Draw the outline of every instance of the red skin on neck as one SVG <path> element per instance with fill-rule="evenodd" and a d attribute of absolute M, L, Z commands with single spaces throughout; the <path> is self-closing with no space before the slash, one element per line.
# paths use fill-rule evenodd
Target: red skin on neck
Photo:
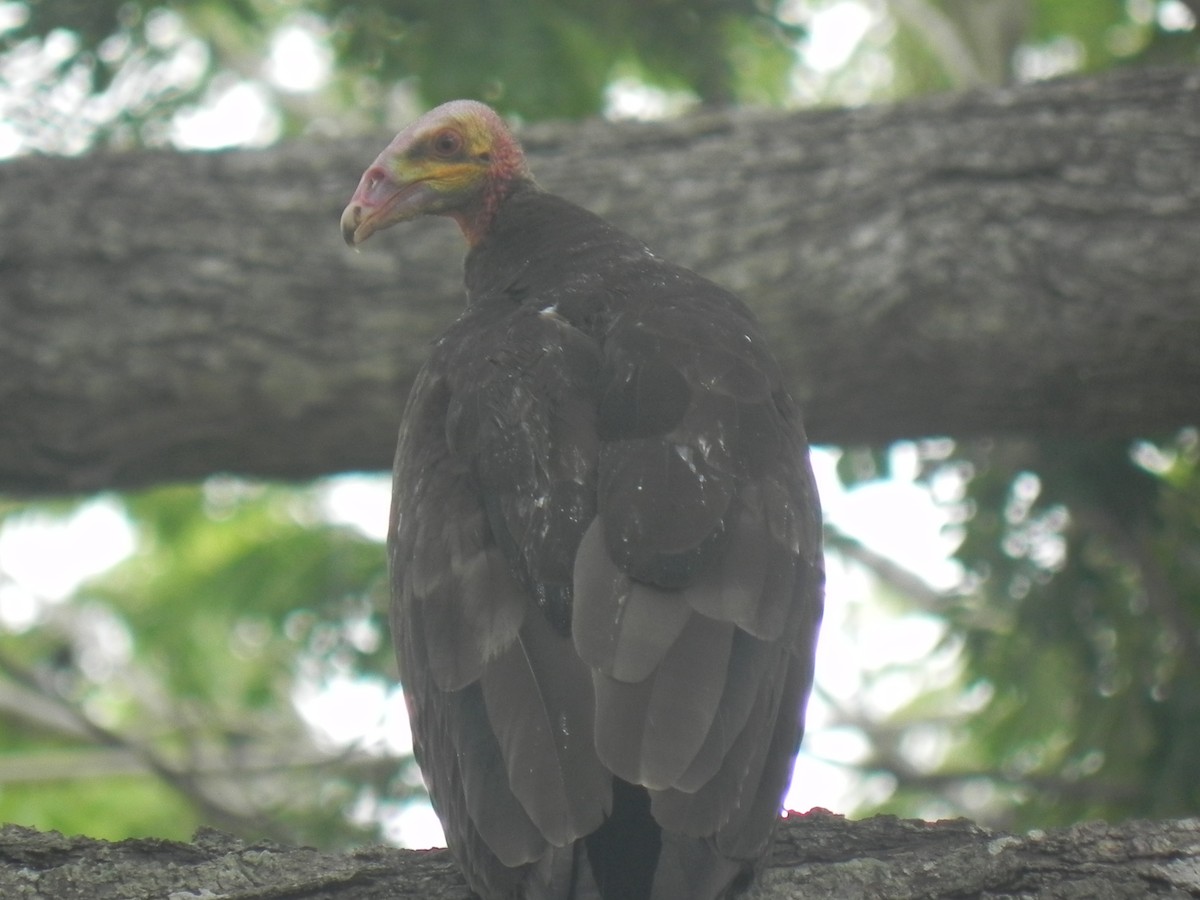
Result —
<path fill-rule="evenodd" d="M 469 246 L 473 247 L 486 237 L 497 211 L 517 183 L 523 180 L 531 180 L 527 164 L 522 149 L 497 115 L 494 122 L 486 118 L 484 124 L 489 133 L 491 162 L 485 182 L 479 195 L 468 203 L 457 209 L 450 210 L 447 214 L 457 222 Z"/>

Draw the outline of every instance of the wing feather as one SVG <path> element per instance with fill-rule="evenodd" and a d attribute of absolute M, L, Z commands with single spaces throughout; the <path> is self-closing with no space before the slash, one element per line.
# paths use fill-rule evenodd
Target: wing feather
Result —
<path fill-rule="evenodd" d="M 778 673 L 778 663 L 782 653 L 778 648 L 757 639 L 739 629 L 735 631 L 730 657 L 728 678 L 712 725 L 704 743 L 689 767 L 674 784 L 682 792 L 695 793 L 703 789 L 716 775 L 729 757 L 734 742 L 746 730 L 754 708 L 757 694 L 762 691 L 764 683 Z"/>
<path fill-rule="evenodd" d="M 780 704 L 784 693 L 781 681 L 788 668 L 788 657 L 777 652 L 764 677 L 760 681 L 745 724 L 727 750 L 716 773 L 696 791 L 672 789 L 652 793 L 652 810 L 655 817 L 666 829 L 697 837 L 735 833 L 739 830 L 730 823 L 744 823 L 752 800 L 759 792 L 759 785 L 770 748 L 770 738 L 778 721 L 794 720 L 796 711 Z M 754 852 L 740 854 L 744 858 L 753 858 Z M 794 754 L 794 746 L 788 755 L 789 761 Z"/>
<path fill-rule="evenodd" d="M 658 667 L 683 630 L 692 612 L 679 592 L 663 591 L 634 581 L 613 562 L 607 551 L 602 518 L 598 516 L 588 528 L 576 554 L 575 573 L 575 607 L 573 633 L 575 644 L 581 658 L 596 670 L 621 682 L 642 682 Z"/>
<path fill-rule="evenodd" d="M 543 836 L 552 845 L 563 846 L 600 826 L 611 803 L 611 774 L 600 764 L 595 751 L 593 714 L 594 701 L 590 671 L 575 654 L 569 637 L 560 636 L 543 616 L 530 616 L 519 637 L 507 651 L 487 666 L 481 681 L 491 729 L 496 734 L 505 766 L 507 783 Z"/>
<path fill-rule="evenodd" d="M 396 632 L 416 755 L 451 847 L 457 848 L 461 862 L 479 879 L 505 881 L 504 868 L 519 866 L 538 858 L 544 852 L 545 840 L 508 786 L 501 749 L 489 726 L 487 712 L 478 682 L 456 691 L 441 691 L 423 673 L 428 665 L 422 643 L 416 636 L 424 633 L 420 608 L 413 608 L 407 622 L 413 630 Z"/>
<path fill-rule="evenodd" d="M 670 788 L 695 759 L 712 725 L 725 682 L 734 630 L 733 626 L 692 613 L 682 632 L 650 676 L 639 682 L 623 682 L 598 671 L 594 676 L 596 695 L 596 741 L 599 757 L 619 778 L 654 789 Z"/>
<path fill-rule="evenodd" d="M 480 678 L 486 664 L 514 644 L 526 615 L 528 600 L 510 575 L 507 563 L 495 547 L 481 548 L 446 571 L 446 577 L 418 594 L 415 589 L 411 603 L 422 606 L 423 638 L 425 643 L 430 674 L 439 689 L 445 691 L 460 689 Z"/>

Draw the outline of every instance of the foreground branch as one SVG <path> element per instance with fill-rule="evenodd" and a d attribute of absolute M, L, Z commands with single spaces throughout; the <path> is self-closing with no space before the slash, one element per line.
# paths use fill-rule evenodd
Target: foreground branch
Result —
<path fill-rule="evenodd" d="M 871 898 L 1054 897 L 1131 898 L 1197 896 L 1200 892 L 1200 821 L 1131 822 L 1117 827 L 1097 823 L 1019 836 L 989 831 L 962 820 L 928 823 L 881 816 L 855 823 L 819 810 L 804 816 L 791 816 L 783 825 L 772 865 L 765 875 L 755 900 L 813 900 Z M 0 829 L 0 897 L 53 897 L 57 900 L 98 900 L 137 897 L 236 897 L 240 900 L 292 897 L 362 900 L 417 898 L 424 900 L 466 900 L 470 896 L 446 851 L 416 852 L 375 847 L 339 854 L 260 843 L 251 845 L 211 830 L 201 830 L 192 845 L 154 839 L 110 843 L 8 826 Z"/>
<path fill-rule="evenodd" d="M 800 113 L 718 113 L 657 125 L 547 125 L 524 130 L 531 160 L 544 185 L 594 209 L 646 239 L 660 255 L 683 262 L 741 292 L 762 317 L 817 441 L 845 443 L 934 434 L 1130 435 L 1165 432 L 1200 418 L 1200 70 L 1138 72 L 929 99 L 900 106 Z M 133 486 L 224 471 L 289 478 L 388 466 L 404 398 L 429 341 L 461 308 L 458 237 L 452 226 L 398 228 L 358 256 L 341 245 L 337 218 L 362 169 L 387 138 L 375 138 L 216 154 L 153 153 L 12 161 L 0 168 L 0 491 L 35 493 Z"/>

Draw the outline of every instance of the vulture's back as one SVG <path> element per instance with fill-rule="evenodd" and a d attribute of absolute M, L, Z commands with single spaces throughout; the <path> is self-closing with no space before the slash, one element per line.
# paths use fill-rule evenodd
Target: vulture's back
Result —
<path fill-rule="evenodd" d="M 467 262 L 468 310 L 437 343 L 410 397 L 396 458 L 391 547 L 394 628 L 417 754 L 450 844 L 475 891 L 485 897 L 693 900 L 731 896 L 750 881 L 769 845 L 802 731 L 822 601 L 820 515 L 802 427 L 759 330 L 740 301 L 705 279 L 652 257 L 640 244 L 577 207 L 527 185 L 509 196 Z"/>

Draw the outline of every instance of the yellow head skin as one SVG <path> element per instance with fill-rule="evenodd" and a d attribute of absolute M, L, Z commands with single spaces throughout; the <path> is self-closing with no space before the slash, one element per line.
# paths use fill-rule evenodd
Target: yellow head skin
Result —
<path fill-rule="evenodd" d="M 433 109 L 399 132 L 364 173 L 340 220 L 343 236 L 349 246 L 358 246 L 376 232 L 396 223 L 427 214 L 448 215 L 456 220 L 471 245 L 482 239 L 498 206 L 516 181 L 530 179 L 523 153 L 501 118 L 485 104 L 459 99 Z"/>

